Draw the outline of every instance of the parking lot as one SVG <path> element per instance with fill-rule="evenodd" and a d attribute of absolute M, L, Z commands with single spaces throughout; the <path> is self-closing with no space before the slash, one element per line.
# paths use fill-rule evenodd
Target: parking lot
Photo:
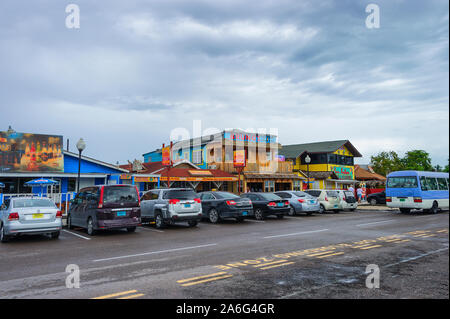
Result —
<path fill-rule="evenodd" d="M 58 241 L 42 236 L 20 237 L 0 246 L 0 298 L 97 298 L 101 299 L 124 298 L 128 299 L 147 298 L 448 298 L 448 233 L 449 221 L 448 210 L 435 215 L 421 213 L 405 215 L 393 210 L 371 210 L 362 208 L 354 212 L 331 213 L 289 217 L 279 220 L 273 217 L 263 221 L 250 219 L 240 223 L 233 220 L 226 220 L 218 224 L 203 222 L 192 228 L 182 224 L 159 230 L 149 225 L 140 226 L 134 234 L 123 231 L 103 232 L 91 237 L 83 230 L 63 230 Z M 366 288 L 366 266 L 376 264 L 380 270 L 380 289 Z M 66 288 L 66 266 L 76 264 L 80 270 L 80 288 Z"/>

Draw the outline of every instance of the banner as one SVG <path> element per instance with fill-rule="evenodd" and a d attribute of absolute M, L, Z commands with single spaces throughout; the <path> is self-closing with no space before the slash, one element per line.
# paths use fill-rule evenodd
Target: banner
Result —
<path fill-rule="evenodd" d="M 40 172 L 64 172 L 63 142 L 63 137 L 59 136 L 24 133 L 16 133 L 0 132 L 0 172 L 7 173 Z"/>
<path fill-rule="evenodd" d="M 171 147 L 169 146 L 162 148 L 162 163 L 164 166 L 168 166 L 172 165 L 171 156 Z"/>
<path fill-rule="evenodd" d="M 246 165 L 246 154 L 245 150 L 237 150 L 235 151 L 234 152 L 234 160 L 233 158 L 234 167 L 245 167 Z"/>

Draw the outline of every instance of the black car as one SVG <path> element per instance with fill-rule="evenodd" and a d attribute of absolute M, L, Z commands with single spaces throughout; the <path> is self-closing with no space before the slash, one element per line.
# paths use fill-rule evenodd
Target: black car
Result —
<path fill-rule="evenodd" d="M 207 219 L 212 223 L 216 223 L 225 218 L 235 218 L 238 222 L 242 221 L 247 217 L 253 216 L 253 207 L 251 201 L 228 192 L 216 191 L 208 191 L 200 193 L 200 198 L 202 206 L 202 216 Z"/>
<path fill-rule="evenodd" d="M 382 192 L 370 194 L 367 197 L 367 202 L 371 204 L 371 205 L 382 204 L 386 204 L 386 193 L 387 192 L 383 191 Z"/>
<path fill-rule="evenodd" d="M 254 213 L 256 220 L 264 220 L 267 216 L 274 215 L 278 218 L 281 219 L 289 212 L 290 208 L 289 202 L 276 195 L 272 193 L 261 193 L 251 192 L 240 195 L 243 198 L 247 198 L 251 200 L 253 205 Z"/>

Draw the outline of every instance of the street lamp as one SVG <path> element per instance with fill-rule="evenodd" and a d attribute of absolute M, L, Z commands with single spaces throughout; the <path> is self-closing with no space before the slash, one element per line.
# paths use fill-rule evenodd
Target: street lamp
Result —
<path fill-rule="evenodd" d="M 79 193 L 80 185 L 80 179 L 81 161 L 81 155 L 82 151 L 86 148 L 86 145 L 83 139 L 81 137 L 80 139 L 77 143 L 76 146 L 79 152 L 78 170 L 77 187 L 77 194 Z"/>
<path fill-rule="evenodd" d="M 310 189 L 310 185 L 308 184 L 310 184 L 309 177 L 310 173 L 309 172 L 309 165 L 311 161 L 311 159 L 308 154 L 307 154 L 304 160 L 307 165 L 307 189 Z"/>

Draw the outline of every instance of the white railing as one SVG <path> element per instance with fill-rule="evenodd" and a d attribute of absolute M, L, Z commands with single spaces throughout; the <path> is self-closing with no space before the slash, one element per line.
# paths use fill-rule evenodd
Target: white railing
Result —
<path fill-rule="evenodd" d="M 17 194 L 1 194 L 3 195 L 3 201 L 7 199 L 21 197 L 45 197 L 50 199 L 55 202 L 56 205 L 63 211 L 65 215 L 69 208 L 70 202 L 76 195 L 76 192 L 70 192 L 68 193 L 49 193 L 40 195 L 40 194 L 27 193 Z M 1 198 L 2 196 L 0 196 L 0 200 Z"/>

